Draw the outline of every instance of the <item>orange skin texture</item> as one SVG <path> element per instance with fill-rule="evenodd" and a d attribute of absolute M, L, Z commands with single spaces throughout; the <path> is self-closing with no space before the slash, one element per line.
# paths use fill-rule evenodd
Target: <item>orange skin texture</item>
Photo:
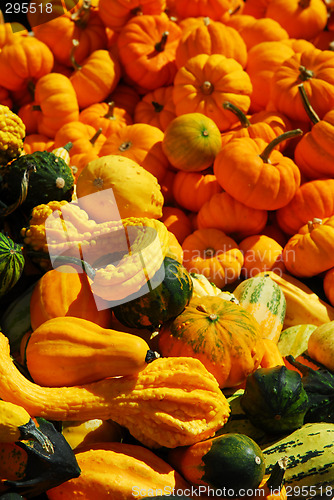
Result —
<path fill-rule="evenodd" d="M 173 187 L 173 194 L 177 203 L 186 209 L 197 213 L 205 203 L 210 200 L 213 195 L 222 191 L 222 189 L 218 183 L 215 176 L 211 174 L 203 172 L 188 172 L 178 171 L 175 176 Z"/>
<path fill-rule="evenodd" d="M 133 123 L 131 116 L 125 109 L 115 106 L 110 110 L 109 103 L 103 102 L 99 102 L 91 105 L 84 109 L 80 113 L 79 120 L 83 123 L 93 126 L 97 128 L 102 128 L 102 134 L 107 138 L 120 128 L 124 127 Z"/>
<path fill-rule="evenodd" d="M 145 94 L 135 107 L 134 114 L 134 121 L 137 123 L 146 123 L 154 126 L 164 131 L 165 131 L 170 122 L 176 117 L 174 101 L 172 99 L 173 85 L 165 87 L 161 87 Z M 152 104 L 156 102 L 156 106 Z"/>
<path fill-rule="evenodd" d="M 269 213 L 265 210 L 254 209 L 247 206 L 243 203 L 237 200 L 225 191 L 213 195 L 199 210 L 197 220 L 198 228 L 213 227 L 219 229 L 228 234 L 237 241 L 239 241 L 252 234 L 257 234 L 265 228 Z"/>
<path fill-rule="evenodd" d="M 138 14 L 141 15 L 158 15 L 162 13 L 166 6 L 166 0 L 101 0 L 99 2 L 99 14 L 105 25 L 118 33 L 129 20 L 134 16 Z"/>
<path fill-rule="evenodd" d="M 234 28 L 227 26 L 223 23 L 218 21 L 207 20 L 207 18 L 194 18 L 194 22 L 184 32 L 176 51 L 176 64 L 178 68 L 182 67 L 192 57 L 199 54 L 222 54 L 229 58 L 233 58 L 240 63 L 243 68 L 246 66 L 247 58 L 247 49 L 245 43 L 239 33 Z"/>
<path fill-rule="evenodd" d="M 244 239 L 239 243 L 239 247 L 244 254 L 244 262 L 242 272 L 243 276 L 249 278 L 255 276 L 258 272 L 262 272 L 275 270 L 277 272 L 285 272 L 285 267 L 282 256 L 283 248 L 280 244 L 273 239 L 265 235 L 253 235 Z"/>
<path fill-rule="evenodd" d="M 63 124 L 79 120 L 79 107 L 75 91 L 68 77 L 59 73 L 50 73 L 38 79 L 35 89 L 35 98 L 36 104 L 40 106 L 42 111 L 40 120 L 38 124 L 38 133 L 46 135 L 53 139 Z"/>
<path fill-rule="evenodd" d="M 324 218 L 328 217 L 334 214 L 334 179 L 316 179 L 305 183 L 300 186 L 292 200 L 285 206 L 276 211 L 276 216 L 277 222 L 284 232 L 291 236 L 297 233 L 302 226 L 315 217 Z"/>
<path fill-rule="evenodd" d="M 213 228 L 198 229 L 185 238 L 182 244 L 184 255 L 183 264 L 189 272 L 194 272 L 205 276 L 218 287 L 221 288 L 228 283 L 232 283 L 239 277 L 244 260 L 243 255 L 236 242 L 220 230 Z"/>
<path fill-rule="evenodd" d="M 159 182 L 163 180 L 164 176 L 169 165 L 168 161 L 162 150 L 162 142 L 164 135 L 162 131 L 155 126 L 143 123 L 136 123 L 119 129 L 106 140 L 99 152 L 99 156 L 114 155 L 123 156 L 134 161 L 144 168 L 157 178 Z"/>
<path fill-rule="evenodd" d="M 121 75 L 121 68 L 118 60 L 110 51 L 101 49 L 92 52 L 74 72 L 70 78 L 72 84 L 76 93 L 80 110 L 88 106 L 104 100 L 116 87 Z"/>
<path fill-rule="evenodd" d="M 109 308 L 98 310 L 93 294 L 90 288 L 89 282 L 86 274 L 77 272 L 72 266 L 61 266 L 56 269 L 48 271 L 41 277 L 34 288 L 30 303 L 31 325 L 33 330 L 49 319 L 61 316 L 72 316 L 89 320 L 104 328 L 108 328 L 111 321 L 111 313 Z"/>

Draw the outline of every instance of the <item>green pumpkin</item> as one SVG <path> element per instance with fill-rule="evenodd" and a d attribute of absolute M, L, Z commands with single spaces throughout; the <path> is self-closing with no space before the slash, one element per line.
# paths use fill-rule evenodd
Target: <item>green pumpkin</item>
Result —
<path fill-rule="evenodd" d="M 0 233 L 0 297 L 4 295 L 14 286 L 21 276 L 25 263 L 25 259 L 20 245 L 16 243 L 10 238 L 1 232 Z"/>
<path fill-rule="evenodd" d="M 260 368 L 247 377 L 246 382 L 245 391 L 241 399 L 241 406 L 252 423 L 266 432 L 271 433 L 281 433 L 292 432 L 302 426 L 304 422 L 304 418 L 309 406 L 307 394 L 303 386 L 301 375 L 296 371 L 290 370 L 284 366 L 278 366 L 271 368 Z"/>
<path fill-rule="evenodd" d="M 251 438 L 245 434 L 233 433 L 227 433 L 202 441 L 190 446 L 174 448 L 169 452 L 167 460 L 190 484 L 207 486 L 216 490 L 225 490 L 225 495 L 219 495 L 226 497 L 226 490 L 231 498 L 238 496 L 239 490 L 255 489 L 260 485 L 265 473 L 265 461 L 263 453 L 259 445 Z"/>
<path fill-rule="evenodd" d="M 156 287 L 153 286 L 151 291 L 125 303 L 113 307 L 113 311 L 117 319 L 123 324 L 132 328 L 149 328 L 154 329 L 169 319 L 173 318 L 180 314 L 191 299 L 193 290 L 193 284 L 190 276 L 184 266 L 174 259 L 166 256 L 163 263 L 165 276 L 162 282 Z M 150 283 L 154 283 L 154 275 Z"/>
<path fill-rule="evenodd" d="M 22 203 L 21 207 L 28 211 L 40 204 L 45 204 L 51 201 L 59 201 L 64 200 L 71 201 L 74 187 L 74 179 L 71 168 L 66 164 L 64 160 L 51 152 L 43 151 L 37 151 L 33 153 L 21 156 L 5 167 L 2 168 L 0 172 L 1 177 L 0 196 L 2 202 L 9 206 L 16 204 L 17 200 L 20 199 L 22 190 L 21 184 L 24 173 L 29 169 L 29 181 L 26 196 Z"/>

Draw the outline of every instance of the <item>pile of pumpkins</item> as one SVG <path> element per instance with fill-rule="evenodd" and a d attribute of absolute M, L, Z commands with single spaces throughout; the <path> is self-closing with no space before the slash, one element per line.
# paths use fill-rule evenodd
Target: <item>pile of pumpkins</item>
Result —
<path fill-rule="evenodd" d="M 334 467 L 327 435 L 334 431 L 334 266 L 333 237 L 334 219 L 334 3 L 330 0 L 130 0 L 79 0 L 71 10 L 61 2 L 64 12 L 45 22 L 45 12 L 27 13 L 31 31 L 18 24 L 0 23 L 0 307 L 0 498 L 74 498 L 128 499 L 171 495 L 193 497 L 210 497 L 209 488 L 215 488 L 217 498 L 297 498 L 323 493 L 334 499 Z M 310 436 L 319 433 L 318 457 L 312 456 Z"/>

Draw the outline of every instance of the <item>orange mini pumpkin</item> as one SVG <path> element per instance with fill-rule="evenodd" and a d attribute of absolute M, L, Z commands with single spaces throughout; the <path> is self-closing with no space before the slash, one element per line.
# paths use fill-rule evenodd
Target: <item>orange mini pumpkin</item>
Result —
<path fill-rule="evenodd" d="M 41 116 L 38 125 L 38 132 L 53 139 L 61 126 L 69 122 L 79 120 L 79 107 L 75 91 L 69 78 L 59 73 L 50 73 L 38 79 L 35 89 L 35 100 L 41 111 Z"/>
<path fill-rule="evenodd" d="M 266 210 L 275 210 L 285 205 L 293 198 L 301 180 L 299 168 L 292 160 L 273 148 L 281 141 L 302 134 L 301 130 L 297 129 L 285 133 L 275 139 L 268 144 L 262 139 L 258 138 L 252 139 L 247 137 L 233 139 L 225 145 L 217 156 L 214 163 L 214 172 L 222 188 L 239 201 L 252 208 Z"/>
<path fill-rule="evenodd" d="M 293 120 L 308 121 L 308 116 L 299 93 L 298 87 L 300 83 L 303 83 L 307 95 L 312 97 L 312 105 L 321 120 L 326 113 L 334 107 L 334 53 L 331 51 L 324 51 L 314 48 L 296 53 L 288 59 L 284 61 L 272 76 L 270 92 L 270 100 L 275 109 L 281 112 Z"/>
<path fill-rule="evenodd" d="M 183 259 L 183 265 L 188 271 L 203 275 L 220 288 L 223 288 L 226 284 L 235 282 L 239 277 L 244 260 L 243 255 L 236 242 L 230 237 L 220 230 L 215 228 L 204 228 L 196 230 L 184 239 L 182 246 L 184 254 Z"/>
<path fill-rule="evenodd" d="M 238 241 L 252 234 L 257 234 L 263 230 L 266 224 L 268 216 L 267 210 L 254 209 L 247 206 L 234 198 L 225 191 L 213 195 L 199 210 L 197 220 L 198 228 L 214 227 L 221 230 L 233 238 Z"/>
<path fill-rule="evenodd" d="M 122 29 L 117 39 L 118 52 L 123 69 L 128 78 L 142 89 L 151 90 L 172 84 L 176 72 L 175 55 L 176 48 L 181 35 L 181 30 L 177 24 L 169 19 L 165 13 L 158 15 L 145 15 L 133 17 Z"/>
<path fill-rule="evenodd" d="M 334 179 L 315 179 L 301 185 L 297 190 L 295 195 L 289 203 L 276 212 L 276 218 L 279 225 L 284 232 L 291 236 L 297 233 L 302 226 L 315 217 L 324 218 L 334 215 Z"/>
<path fill-rule="evenodd" d="M 198 212 L 205 203 L 211 199 L 213 195 L 222 191 L 222 190 L 214 174 L 203 172 L 190 172 L 178 171 L 175 176 L 173 184 L 173 193 L 175 201 L 184 208 L 193 212 Z"/>
<path fill-rule="evenodd" d="M 173 90 L 173 86 L 164 86 L 147 93 L 142 98 L 137 104 L 134 111 L 134 118 L 135 122 L 150 124 L 164 131 L 165 131 L 170 122 L 176 117 L 175 106 L 172 98 Z"/>
<path fill-rule="evenodd" d="M 134 123 L 134 124 L 123 127 L 115 131 L 105 142 L 99 152 L 99 156 L 116 155 L 125 157 L 133 160 L 140 165 L 157 178 L 159 182 L 163 180 L 166 170 L 169 165 L 168 161 L 162 149 L 162 142 L 164 135 L 160 129 L 152 125 L 141 123 Z"/>
<path fill-rule="evenodd" d="M 168 230 L 174 234 L 180 244 L 182 244 L 184 240 L 188 235 L 192 233 L 192 225 L 190 220 L 186 214 L 183 210 L 177 207 L 167 206 L 162 207 L 162 216 L 160 219 L 166 226 Z"/>
<path fill-rule="evenodd" d="M 128 0 L 124 1 L 116 0 L 99 0 L 99 14 L 104 24 L 109 28 L 119 33 L 125 25 L 132 17 L 142 15 L 158 15 L 162 13 L 166 6 L 166 0 Z"/>
<path fill-rule="evenodd" d="M 273 271 L 278 273 L 285 272 L 285 267 L 282 254 L 283 248 L 277 241 L 270 237 L 262 234 L 257 235 L 253 235 L 246 238 L 239 242 L 239 247 L 244 255 L 244 263 L 240 274 L 245 278 L 251 278 L 260 272 Z"/>
<path fill-rule="evenodd" d="M 286 244 L 283 250 L 283 259 L 288 272 L 297 277 L 311 277 L 328 270 L 334 266 L 333 237 L 334 239 L 334 216 L 322 219 L 315 218 L 300 228 L 297 234 L 293 235 Z"/>
<path fill-rule="evenodd" d="M 114 101 L 107 102 L 95 103 L 87 107 L 80 112 L 79 119 L 80 121 L 93 127 L 102 129 L 102 134 L 107 138 L 120 128 L 124 127 L 133 123 L 131 116 L 125 109 L 115 106 Z"/>
<path fill-rule="evenodd" d="M 227 130 L 237 121 L 237 117 L 223 108 L 222 103 L 227 100 L 233 103 L 245 113 L 247 112 L 250 106 L 250 95 L 252 91 L 252 85 L 249 77 L 242 67 L 235 59 L 226 57 L 220 54 L 200 54 L 189 59 L 184 66 L 179 69 L 175 76 L 174 83 L 173 99 L 175 104 L 175 109 L 178 116 L 188 113 L 202 113 L 213 120 L 221 131 Z"/>
<path fill-rule="evenodd" d="M 176 51 L 176 64 L 178 68 L 184 66 L 189 59 L 199 54 L 221 54 L 227 57 L 232 58 L 239 62 L 243 68 L 246 66 L 247 58 L 247 49 L 245 43 L 237 30 L 219 21 L 214 21 L 208 17 L 194 18 L 191 24 L 183 33 Z"/>
<path fill-rule="evenodd" d="M 70 77 L 70 80 L 76 93 L 80 110 L 91 105 L 102 101 L 107 98 L 110 93 L 115 89 L 121 76 L 121 69 L 120 64 L 116 56 L 110 51 L 103 49 L 93 51 L 80 65 L 75 59 L 75 50 L 72 51 L 71 59 L 74 67 L 74 71 Z M 74 48 L 78 47 L 79 42 L 73 39 Z"/>

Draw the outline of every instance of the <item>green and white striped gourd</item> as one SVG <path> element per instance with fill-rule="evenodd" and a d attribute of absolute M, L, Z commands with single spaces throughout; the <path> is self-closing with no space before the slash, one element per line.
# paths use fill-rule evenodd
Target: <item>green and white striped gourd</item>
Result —
<path fill-rule="evenodd" d="M 4 233 L 0 232 L 0 297 L 5 295 L 16 283 L 19 279 L 23 271 L 25 261 L 21 246 L 5 235 Z"/>
<path fill-rule="evenodd" d="M 286 309 L 286 302 L 284 294 L 278 284 L 267 275 L 251 277 L 243 281 L 234 289 L 233 293 L 242 307 L 252 314 L 259 323 L 261 327 L 262 337 L 271 339 L 277 342 L 281 333 L 284 321 Z"/>

